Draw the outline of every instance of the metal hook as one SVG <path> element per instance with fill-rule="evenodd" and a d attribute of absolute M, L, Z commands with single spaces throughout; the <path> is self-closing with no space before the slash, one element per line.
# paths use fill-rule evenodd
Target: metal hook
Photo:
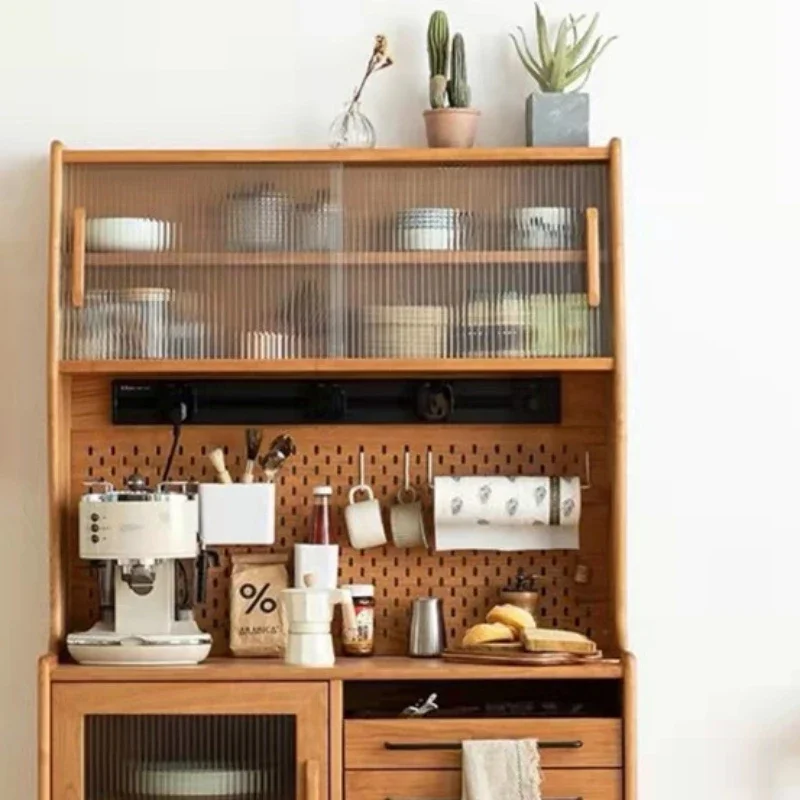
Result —
<path fill-rule="evenodd" d="M 581 490 L 592 489 L 591 468 L 591 462 L 590 453 L 586 450 L 584 458 L 584 482 L 581 483 Z"/>
<path fill-rule="evenodd" d="M 427 452 L 427 482 L 429 487 L 433 489 L 434 483 L 433 458 L 433 453 L 432 448 L 428 445 Z"/>
<path fill-rule="evenodd" d="M 359 451 L 359 486 L 366 486 L 365 465 L 365 454 L 363 446 L 360 446 Z"/>
<path fill-rule="evenodd" d="M 404 491 L 408 492 L 411 487 L 410 482 L 410 452 L 407 445 L 404 452 L 404 480 L 403 487 Z"/>

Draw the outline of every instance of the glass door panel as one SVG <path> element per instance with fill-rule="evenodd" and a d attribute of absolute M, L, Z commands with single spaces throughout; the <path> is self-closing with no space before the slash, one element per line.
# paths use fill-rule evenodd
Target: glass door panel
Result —
<path fill-rule="evenodd" d="M 536 163 L 455 166 L 387 164 L 71 165 L 66 169 L 61 287 L 61 353 L 64 360 L 213 359 L 258 360 L 360 358 L 592 357 L 610 354 L 610 304 L 608 166 L 601 163 Z"/>
<path fill-rule="evenodd" d="M 296 755 L 297 721 L 294 715 L 108 715 L 87 715 L 84 726 L 84 767 L 86 800 L 174 798 L 185 797 L 217 797 L 247 800 L 266 797 L 276 800 L 294 800 L 296 796 Z"/>

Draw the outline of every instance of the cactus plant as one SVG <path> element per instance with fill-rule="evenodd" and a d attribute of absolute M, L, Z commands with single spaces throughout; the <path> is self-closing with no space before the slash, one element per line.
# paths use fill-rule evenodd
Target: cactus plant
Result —
<path fill-rule="evenodd" d="M 465 48 L 464 39 L 460 33 L 456 33 L 453 38 L 451 64 L 451 76 L 447 86 L 447 90 L 450 106 L 454 108 L 466 108 L 470 107 L 471 91 L 467 79 Z"/>
<path fill-rule="evenodd" d="M 548 37 L 547 22 L 536 2 L 536 17 L 538 60 L 529 47 L 523 29 L 518 27 L 519 39 L 512 33 L 510 35 L 523 66 L 534 79 L 543 92 L 563 92 L 573 84 L 583 79 L 582 86 L 588 78 L 597 60 L 611 42 L 618 37 L 614 36 L 604 40 L 599 36 L 587 51 L 587 47 L 598 23 L 599 13 L 595 15 L 583 33 L 578 29 L 585 16 L 575 17 L 570 15 L 560 23 L 554 43 Z"/>
<path fill-rule="evenodd" d="M 430 76 L 441 75 L 446 75 L 448 68 L 449 26 L 448 17 L 444 11 L 438 10 L 432 13 L 429 21 L 428 32 L 428 49 Z"/>
<path fill-rule="evenodd" d="M 468 85 L 464 41 L 463 36 L 457 33 L 453 38 L 451 55 L 450 46 L 449 22 L 445 12 L 437 10 L 430 16 L 427 34 L 427 44 L 430 74 L 429 85 L 430 109 L 423 112 L 429 147 L 454 147 L 467 148 L 473 146 L 480 111 L 470 107 L 470 89 Z M 450 72 L 448 81 L 448 61 Z"/>
<path fill-rule="evenodd" d="M 427 42 L 430 78 L 429 89 L 430 104 L 432 108 L 442 108 L 446 106 L 447 83 L 449 32 L 449 23 L 445 11 L 437 10 L 432 13 L 429 22 L 427 38 Z"/>

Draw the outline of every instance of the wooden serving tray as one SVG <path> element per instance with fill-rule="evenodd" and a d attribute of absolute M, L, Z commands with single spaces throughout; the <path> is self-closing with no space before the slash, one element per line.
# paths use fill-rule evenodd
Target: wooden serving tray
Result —
<path fill-rule="evenodd" d="M 479 650 L 475 648 L 452 648 L 445 651 L 442 655 L 443 660 L 452 662 L 520 665 L 535 666 L 571 665 L 588 664 L 602 659 L 602 651 L 587 655 L 580 655 L 562 652 L 531 652 L 517 651 L 503 652 Z"/>

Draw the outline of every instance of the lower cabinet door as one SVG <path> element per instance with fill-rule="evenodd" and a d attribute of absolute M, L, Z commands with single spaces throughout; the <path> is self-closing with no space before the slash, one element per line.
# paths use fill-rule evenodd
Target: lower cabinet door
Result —
<path fill-rule="evenodd" d="M 459 770 L 393 771 L 380 771 L 361 770 L 346 772 L 345 800 L 461 800 L 461 774 Z M 543 771 L 542 800 L 622 800 L 622 774 L 620 770 L 606 769 L 555 769 Z"/>
<path fill-rule="evenodd" d="M 328 693 L 326 684 L 192 683 L 166 684 L 144 683 L 55 684 L 52 694 L 52 800 L 172 800 L 189 797 L 242 798 L 267 797 L 271 800 L 325 800 L 328 796 Z"/>

